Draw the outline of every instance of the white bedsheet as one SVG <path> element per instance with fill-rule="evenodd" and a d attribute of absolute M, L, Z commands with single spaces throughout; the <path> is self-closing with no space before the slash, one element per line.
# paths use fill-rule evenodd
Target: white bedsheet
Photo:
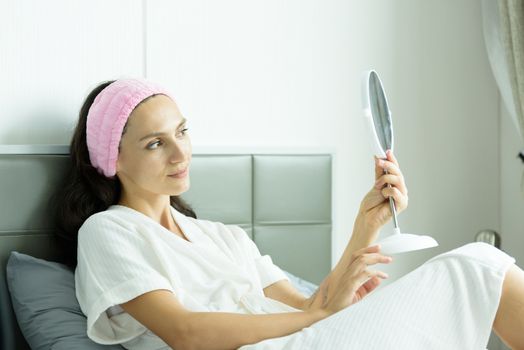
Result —
<path fill-rule="evenodd" d="M 315 349 L 355 349 L 450 350 L 454 349 L 471 350 L 486 348 L 500 298 L 503 279 L 506 271 L 515 260 L 499 250 L 485 243 L 472 243 L 433 258 L 412 272 L 393 283 L 373 293 L 360 302 L 341 311 L 300 331 L 287 336 L 265 340 L 255 344 L 243 346 L 240 350 Z"/>

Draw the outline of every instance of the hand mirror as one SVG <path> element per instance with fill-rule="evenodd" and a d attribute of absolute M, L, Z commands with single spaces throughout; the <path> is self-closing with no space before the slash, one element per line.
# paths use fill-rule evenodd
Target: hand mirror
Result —
<path fill-rule="evenodd" d="M 389 149 L 393 151 L 393 140 L 394 142 L 392 119 L 385 93 L 380 79 L 374 69 L 364 73 L 363 79 L 362 92 L 364 114 L 371 137 L 373 149 L 376 156 L 382 159 L 386 159 L 386 151 Z M 389 197 L 389 204 L 393 216 L 394 230 L 377 243 L 381 245 L 381 252 L 384 254 L 395 254 L 410 251 L 418 250 L 438 246 L 438 243 L 431 237 L 405 233 L 401 233 L 398 223 L 395 203 L 393 197 Z M 387 169 L 383 172 L 387 173 Z"/>

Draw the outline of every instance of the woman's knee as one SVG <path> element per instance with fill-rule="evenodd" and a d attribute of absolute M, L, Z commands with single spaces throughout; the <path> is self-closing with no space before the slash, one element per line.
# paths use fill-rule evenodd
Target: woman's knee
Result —
<path fill-rule="evenodd" d="M 474 264 L 479 263 L 487 266 L 491 266 L 496 269 L 507 268 L 510 264 L 514 262 L 514 259 L 499 249 L 493 246 L 483 242 L 472 242 L 436 256 L 428 261 L 429 262 L 433 260 L 444 259 L 459 259 L 465 261 L 471 262 Z"/>
<path fill-rule="evenodd" d="M 524 271 L 515 265 L 512 265 L 505 274 L 500 302 L 497 311 L 493 327 L 498 336 L 511 348 L 520 349 L 524 348 L 524 335 L 522 332 L 524 329 Z"/>

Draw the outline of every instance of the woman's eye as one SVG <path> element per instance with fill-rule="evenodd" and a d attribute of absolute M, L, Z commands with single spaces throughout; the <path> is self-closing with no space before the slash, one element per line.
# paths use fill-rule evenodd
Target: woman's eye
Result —
<path fill-rule="evenodd" d="M 154 149 L 158 148 L 158 146 L 162 144 L 162 141 L 158 140 L 147 145 L 147 149 Z M 185 136 L 187 134 L 188 128 L 187 128 L 180 130 L 181 136 Z"/>
<path fill-rule="evenodd" d="M 161 143 L 161 141 L 156 141 L 154 142 L 153 142 L 149 144 L 148 144 L 147 148 L 150 149 L 155 149 L 158 147 L 155 147 Z"/>

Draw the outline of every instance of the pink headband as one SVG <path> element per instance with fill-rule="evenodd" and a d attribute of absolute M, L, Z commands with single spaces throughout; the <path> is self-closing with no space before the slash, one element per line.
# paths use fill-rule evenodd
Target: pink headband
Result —
<path fill-rule="evenodd" d="M 124 127 L 130 114 L 139 103 L 150 96 L 158 94 L 163 94 L 172 98 L 170 93 L 165 89 L 153 83 L 143 79 L 120 79 L 110 84 L 99 93 L 94 100 L 89 110 L 87 118 L 87 128 L 86 132 L 87 144 L 91 163 L 99 172 L 107 177 L 112 178 L 116 173 L 116 164 L 118 156 L 118 148 Z"/>

